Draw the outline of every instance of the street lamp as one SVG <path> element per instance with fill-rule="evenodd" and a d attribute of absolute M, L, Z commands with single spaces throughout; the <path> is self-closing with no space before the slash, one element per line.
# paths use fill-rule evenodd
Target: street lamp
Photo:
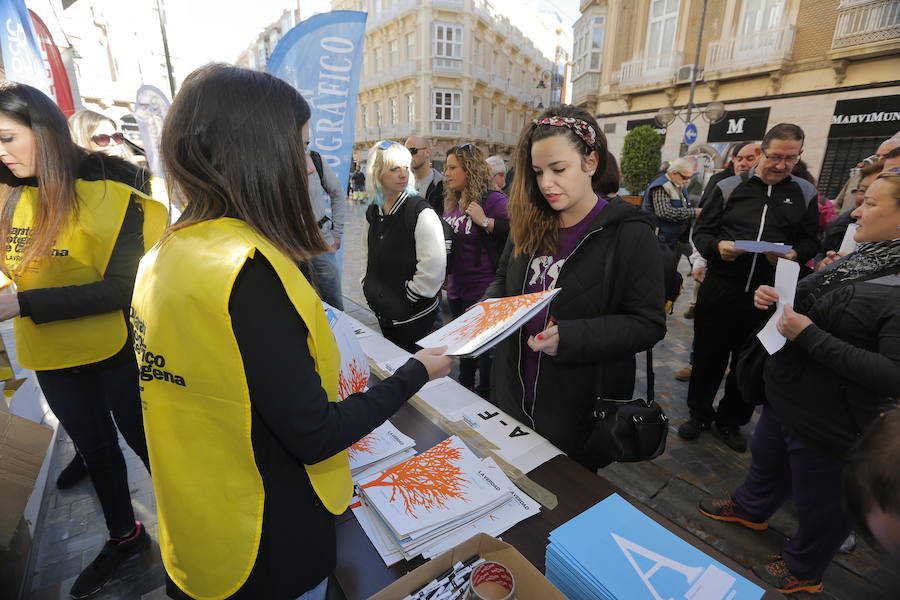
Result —
<path fill-rule="evenodd" d="M 532 100 L 532 105 L 539 110 L 544 109 L 544 107 L 541 96 L 539 95 L 535 95 Z"/>
<path fill-rule="evenodd" d="M 540 89 L 546 89 L 545 79 L 552 78 L 552 74 L 549 70 L 545 70 L 540 74 L 540 79 L 536 87 Z"/>

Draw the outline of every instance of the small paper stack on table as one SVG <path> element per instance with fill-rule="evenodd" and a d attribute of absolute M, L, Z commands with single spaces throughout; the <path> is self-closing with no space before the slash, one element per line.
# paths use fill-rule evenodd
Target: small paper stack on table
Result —
<path fill-rule="evenodd" d="M 687 598 L 693 600 L 758 600 L 765 594 L 762 589 L 672 533 L 618 495 L 614 494 L 551 532 L 546 553 L 546 577 L 569 598 L 583 600 L 632 600 L 638 598 Z"/>
<path fill-rule="evenodd" d="M 387 420 L 372 432 L 348 448 L 349 459 L 352 477 L 354 481 L 359 481 L 381 472 L 415 455 L 415 441 L 402 433 Z"/>
<path fill-rule="evenodd" d="M 522 520 L 538 512 L 539 508 L 533 500 L 517 489 L 492 459 L 478 459 L 458 437 L 453 436 L 432 448 L 374 476 L 358 481 L 359 496 L 351 507 L 360 524 L 387 565 L 422 555 L 427 558 L 434 557 L 479 533 L 498 535 Z"/>

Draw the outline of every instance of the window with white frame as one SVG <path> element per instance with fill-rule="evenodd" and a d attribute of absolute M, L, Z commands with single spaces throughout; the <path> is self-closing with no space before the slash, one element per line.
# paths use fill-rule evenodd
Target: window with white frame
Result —
<path fill-rule="evenodd" d="M 368 114 L 367 108 L 365 105 L 361 105 L 360 110 L 360 121 L 361 119 L 363 129 L 367 129 L 369 127 Z"/>
<path fill-rule="evenodd" d="M 460 90 L 444 89 L 435 89 L 433 92 L 433 101 L 434 129 L 437 131 L 458 132 L 460 128 L 461 116 L 461 100 L 462 94 Z"/>
<path fill-rule="evenodd" d="M 375 127 L 381 127 L 383 123 L 382 117 L 381 106 L 381 102 L 374 102 L 375 122 Z"/>
<path fill-rule="evenodd" d="M 389 59 L 388 66 L 392 67 L 399 63 L 399 44 L 397 40 L 391 40 L 388 44 L 388 53 Z"/>
<path fill-rule="evenodd" d="M 474 38 L 472 62 L 478 66 L 482 66 L 481 59 L 482 61 L 482 41 L 478 38 Z"/>
<path fill-rule="evenodd" d="M 741 7 L 740 30 L 738 35 L 747 36 L 774 29 L 781 21 L 784 9 L 784 0 L 744 0 Z"/>
<path fill-rule="evenodd" d="M 479 113 L 480 97 L 473 97 L 472 104 L 472 121 L 475 126 L 479 126 Z"/>
<path fill-rule="evenodd" d="M 650 69 L 658 67 L 671 60 L 674 48 L 679 9 L 679 0 L 651 0 L 650 13 L 646 45 L 646 58 L 651 62 L 647 64 Z"/>
<path fill-rule="evenodd" d="M 380 54 L 381 54 L 379 46 L 372 49 L 372 65 L 373 73 L 377 73 L 381 68 Z"/>
<path fill-rule="evenodd" d="M 491 103 L 490 112 L 490 121 L 489 125 L 492 129 L 496 128 L 496 105 L 493 103 Z"/>
<path fill-rule="evenodd" d="M 412 94 L 407 94 L 406 97 L 407 122 L 410 124 L 414 124 L 415 120 L 415 96 Z"/>
<path fill-rule="evenodd" d="M 436 58 L 458 59 L 462 59 L 462 43 L 463 31 L 462 27 L 458 25 L 442 24 L 435 24 L 433 30 L 434 31 L 432 56 Z"/>
<path fill-rule="evenodd" d="M 397 100 L 393 97 L 389 99 L 389 105 L 390 123 L 393 125 L 399 123 Z"/>

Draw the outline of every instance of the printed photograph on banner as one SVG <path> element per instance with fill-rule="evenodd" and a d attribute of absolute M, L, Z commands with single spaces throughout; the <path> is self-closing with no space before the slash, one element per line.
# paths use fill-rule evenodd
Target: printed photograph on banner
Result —
<path fill-rule="evenodd" d="M 448 346 L 447 355 L 462 356 L 476 356 L 486 351 L 513 333 L 537 312 L 541 310 L 562 288 L 556 288 L 551 290 L 504 298 L 487 299 L 478 303 L 461 316 L 440 329 L 417 342 L 422 347 L 433 347 Z"/>

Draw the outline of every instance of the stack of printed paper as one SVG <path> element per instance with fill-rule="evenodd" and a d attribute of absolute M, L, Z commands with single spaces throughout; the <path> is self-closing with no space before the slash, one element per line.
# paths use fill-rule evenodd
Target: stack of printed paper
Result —
<path fill-rule="evenodd" d="M 517 489 L 496 464 L 490 459 L 479 460 L 455 435 L 429 450 L 374 476 L 358 482 L 359 497 L 351 507 L 360 524 L 387 565 L 420 555 L 430 558 L 436 556 L 478 533 L 497 535 L 540 510 L 535 502 Z"/>
<path fill-rule="evenodd" d="M 763 590 L 664 528 L 615 493 L 603 501 L 551 532 L 546 554 L 546 577 L 572 600 L 614 599 L 623 600 L 685 598 L 692 600 L 757 600 L 763 596 Z"/>
<path fill-rule="evenodd" d="M 387 421 L 372 432 L 348 448 L 349 459 L 352 476 L 355 482 L 383 471 L 415 455 L 415 441 L 402 433 L 388 421 Z"/>

